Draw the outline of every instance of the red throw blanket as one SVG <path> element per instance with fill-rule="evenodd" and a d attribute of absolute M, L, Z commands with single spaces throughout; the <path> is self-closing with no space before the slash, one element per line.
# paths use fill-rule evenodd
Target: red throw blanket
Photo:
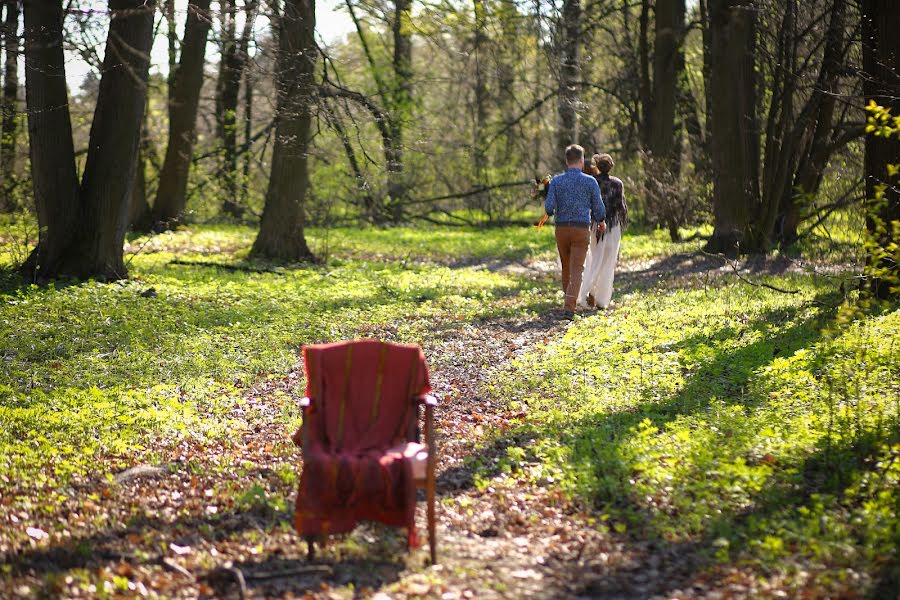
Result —
<path fill-rule="evenodd" d="M 411 426 L 415 427 L 416 405 L 414 398 L 430 392 L 427 365 L 420 347 L 366 340 L 360 341 L 308 346 L 304 348 L 308 398 L 312 400 L 304 415 L 303 427 L 305 432 L 304 462 L 295 509 L 295 527 L 301 535 L 324 535 L 351 531 L 360 520 L 378 521 L 390 526 L 407 527 L 410 543 L 415 544 L 415 488 L 410 461 L 398 452 L 387 452 L 406 441 Z"/>

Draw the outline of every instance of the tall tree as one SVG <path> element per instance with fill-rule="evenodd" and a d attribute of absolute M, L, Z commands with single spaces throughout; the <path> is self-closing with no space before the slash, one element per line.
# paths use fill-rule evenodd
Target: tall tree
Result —
<path fill-rule="evenodd" d="M 889 250 L 892 244 L 900 244 L 900 187 L 894 178 L 893 185 L 885 185 L 888 181 L 888 164 L 900 165 L 900 135 L 886 136 L 867 135 L 865 145 L 865 159 L 866 193 L 871 205 L 867 226 L 881 250 L 888 250 L 883 254 L 873 250 L 869 257 L 869 266 L 876 275 L 870 283 L 871 290 L 878 297 L 898 295 L 900 268 L 897 261 L 900 252 Z M 900 116 L 900 8 L 900 4 L 891 0 L 864 0 L 862 8 L 864 94 L 867 102 L 872 101 L 891 110 L 892 116 Z M 879 189 L 884 189 L 881 199 L 876 201 Z"/>
<path fill-rule="evenodd" d="M 187 199 L 187 181 L 196 134 L 196 121 L 200 90 L 202 86 L 206 44 L 211 22 L 209 12 L 210 0 L 190 0 L 178 68 L 173 77 L 169 108 L 169 132 L 167 148 L 152 213 L 149 225 L 161 229 L 172 228 L 182 219 Z"/>
<path fill-rule="evenodd" d="M 579 142 L 577 105 L 579 100 L 579 85 L 581 74 L 580 55 L 581 51 L 582 15 L 581 0 L 564 0 L 558 34 L 559 40 L 561 61 L 559 78 L 557 147 L 560 156 L 567 145 Z"/>
<path fill-rule="evenodd" d="M 793 122 L 791 136 L 795 140 L 791 147 L 795 156 L 789 158 L 794 168 L 783 175 L 790 180 L 777 188 L 780 192 L 777 226 L 774 233 L 776 240 L 782 243 L 791 243 L 797 239 L 801 216 L 800 208 L 803 198 L 817 193 L 823 180 L 828 162 L 834 152 L 859 134 L 858 127 L 837 132 L 836 125 L 840 125 L 837 108 L 840 89 L 840 78 L 844 68 L 844 62 L 853 37 L 847 29 L 847 3 L 843 0 L 833 0 L 826 15 L 829 19 L 824 41 L 823 56 L 814 87 L 808 99 Z"/>
<path fill-rule="evenodd" d="M 293 261 L 309 260 L 313 257 L 304 235 L 305 218 L 304 206 L 310 183 L 308 167 L 308 150 L 311 127 L 314 85 L 314 71 L 318 54 L 315 38 L 315 0 L 285 0 L 279 21 L 279 35 L 276 65 L 277 107 L 274 145 L 270 178 L 259 233 L 252 247 L 252 254 L 280 260 Z"/>
<path fill-rule="evenodd" d="M 0 212 L 11 212 L 16 206 L 14 194 L 16 183 L 16 147 L 18 136 L 17 101 L 18 91 L 18 68 L 19 46 L 18 30 L 19 18 L 18 0 L 5 0 L 3 4 L 4 16 L 2 27 L 2 40 L 4 51 L 4 62 L 2 96 L 0 100 L 0 129 L 2 133 L 0 140 Z"/>
<path fill-rule="evenodd" d="M 243 7 L 245 18 L 240 37 L 237 37 L 236 17 L 238 9 L 236 0 L 223 0 L 221 15 L 222 25 L 221 32 L 222 46 L 216 92 L 216 131 L 221 145 L 221 163 L 219 169 L 224 194 L 222 210 L 239 219 L 244 213 L 239 201 L 238 171 L 237 164 L 237 119 L 240 85 L 248 60 L 249 44 L 253 28 L 254 18 L 258 4 L 257 0 L 245 0 Z"/>
<path fill-rule="evenodd" d="M 89 137 L 89 147 L 82 182 L 78 184 L 66 85 L 62 27 L 63 21 L 62 1 L 25 2 L 26 95 L 30 139 L 31 171 L 40 230 L 38 244 L 22 268 L 26 275 L 36 280 L 64 276 L 116 279 L 126 276 L 123 249 L 147 88 L 150 49 L 152 44 L 154 2 L 150 0 L 109 0 L 111 16 L 96 107 Z"/>
<path fill-rule="evenodd" d="M 674 171 L 676 144 L 676 101 L 679 82 L 684 65 L 681 55 L 684 36 L 685 0 L 657 0 L 655 14 L 655 36 L 653 58 L 652 96 L 649 105 L 644 107 L 648 134 L 648 149 L 655 160 L 661 161 L 668 171 Z"/>
<path fill-rule="evenodd" d="M 710 22 L 710 81 L 713 103 L 710 110 L 713 123 L 711 145 L 713 156 L 714 195 L 713 199 L 714 231 L 707 245 L 708 250 L 732 252 L 737 245 L 743 250 L 754 250 L 746 246 L 752 225 L 751 219 L 759 197 L 758 167 L 759 149 L 759 135 L 756 116 L 757 104 L 755 60 L 757 16 L 752 0 L 708 0 Z"/>
<path fill-rule="evenodd" d="M 396 220 L 400 220 L 402 212 L 402 201 L 406 199 L 408 187 L 404 173 L 403 157 L 404 147 L 404 132 L 412 114 L 413 90 L 412 86 L 413 74 L 412 51 L 412 0 L 395 0 L 392 28 L 393 38 L 393 74 L 394 78 L 392 94 L 391 145 L 388 170 L 389 176 L 388 193 L 392 201 L 392 217 Z"/>

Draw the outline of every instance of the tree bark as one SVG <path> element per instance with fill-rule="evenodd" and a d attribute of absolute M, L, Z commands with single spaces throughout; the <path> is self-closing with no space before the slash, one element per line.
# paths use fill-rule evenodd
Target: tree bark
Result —
<path fill-rule="evenodd" d="M 188 176 L 196 134 L 196 121 L 200 90 L 202 86 L 206 44 L 211 22 L 209 12 L 210 0 L 192 0 L 189 5 L 181 54 L 178 67 L 173 79 L 171 99 L 169 106 L 169 137 L 150 225 L 159 230 L 172 228 L 182 221 L 185 207 Z"/>
<path fill-rule="evenodd" d="M 650 132 L 653 100 L 650 70 L 649 27 L 650 0 L 641 0 L 641 10 L 639 16 L 638 50 L 639 74 L 638 96 L 640 100 L 641 118 L 639 135 L 643 149 L 649 147 Z"/>
<path fill-rule="evenodd" d="M 304 230 L 305 221 L 304 206 L 310 183 L 308 171 L 308 148 L 311 126 L 312 97 L 314 89 L 314 70 L 318 53 L 315 41 L 315 0 L 286 0 L 282 11 L 276 69 L 276 81 L 278 94 L 275 136 L 271 172 L 260 229 L 252 249 L 254 255 L 285 261 L 305 261 L 313 258 L 305 239 Z"/>
<path fill-rule="evenodd" d="M 802 123 L 801 146 L 792 184 L 784 193 L 779 212 L 779 221 L 776 233 L 778 241 L 783 244 L 790 244 L 798 238 L 798 228 L 801 220 L 800 205 L 804 197 L 817 194 L 829 160 L 836 149 L 831 140 L 834 130 L 834 119 L 840 72 L 848 44 L 846 28 L 846 1 L 834 0 L 831 9 L 822 62 L 816 84 L 801 118 L 808 123 Z"/>
<path fill-rule="evenodd" d="M 18 136 L 17 103 L 18 87 L 18 34 L 19 12 L 17 0 L 4 0 L 5 15 L 2 31 L 4 50 L 4 70 L 2 96 L 0 100 L 0 114 L 2 133 L 0 140 L 0 212 L 10 212 L 16 209 L 15 189 L 17 184 L 16 169 L 16 147 Z"/>
<path fill-rule="evenodd" d="M 750 239 L 751 220 L 758 204 L 759 192 L 758 172 L 759 142 L 756 114 L 756 77 L 755 70 L 756 14 L 751 0 L 709 0 L 710 21 L 711 79 L 712 96 L 715 100 L 711 108 L 714 126 L 711 144 L 713 155 L 714 191 L 713 201 L 714 231 L 707 245 L 708 250 L 716 252 L 756 251 L 745 243 Z"/>
<path fill-rule="evenodd" d="M 475 121 L 473 131 L 473 173 L 477 182 L 484 183 L 483 176 L 485 161 L 484 135 L 487 119 L 487 88 L 485 78 L 485 47 L 488 40 L 486 30 L 487 10 L 483 0 L 473 0 L 474 24 L 475 29 L 473 43 L 473 47 L 475 78 L 474 85 Z"/>
<path fill-rule="evenodd" d="M 151 212 L 147 191 L 146 171 L 147 161 L 151 151 L 151 141 L 147 105 L 145 100 L 140 142 L 137 157 L 137 164 L 129 217 L 129 223 L 133 226 L 149 220 Z"/>
<path fill-rule="evenodd" d="M 900 8 L 900 4 L 890 0 L 864 0 L 862 10 L 864 93 L 866 102 L 872 101 L 891 110 L 892 117 L 900 116 Z M 867 218 L 867 228 L 881 250 L 887 250 L 892 243 L 900 243 L 897 237 L 900 226 L 900 189 L 896 176 L 886 188 L 880 201 L 875 201 L 878 187 L 890 181 L 887 172 L 887 164 L 900 164 L 900 134 L 887 137 L 868 134 L 865 143 L 865 172 L 866 196 L 869 200 L 870 212 Z M 883 298 L 900 295 L 900 268 L 897 263 L 900 252 L 893 250 L 880 257 L 874 250 L 868 257 L 868 265 L 874 275 L 869 282 L 869 288 L 875 296 Z"/>
<path fill-rule="evenodd" d="M 645 106 L 648 120 L 649 142 L 648 149 L 654 160 L 662 161 L 668 171 L 674 171 L 676 101 L 680 72 L 683 68 L 683 62 L 680 58 L 680 50 L 684 36 L 685 0 L 657 0 L 655 15 L 655 33 L 652 90 L 652 101 L 649 106 Z"/>
<path fill-rule="evenodd" d="M 26 81 L 26 98 L 28 113 L 29 144 L 32 182 L 39 227 L 39 243 L 22 268 L 23 273 L 35 278 L 44 271 L 52 272 L 67 246 L 76 226 L 79 206 L 78 185 L 66 84 L 62 29 L 63 17 L 62 1 L 27 3 L 24 8 Z"/>
<path fill-rule="evenodd" d="M 89 138 L 89 148 L 82 183 L 78 186 L 72 140 L 62 45 L 62 2 L 25 2 L 26 42 L 26 90 L 31 141 L 32 176 L 40 229 L 39 243 L 23 267 L 25 274 L 36 280 L 57 277 L 116 279 L 126 276 L 123 258 L 123 247 L 132 190 L 146 92 L 153 24 L 154 3 L 141 0 L 110 0 L 111 20 L 108 34 L 98 97 Z"/>
<path fill-rule="evenodd" d="M 564 0 L 559 30 L 561 63 L 559 79 L 557 148 L 561 157 L 567 145 L 579 142 L 577 103 L 579 102 L 578 85 L 580 78 L 580 60 L 581 8 L 581 0 Z"/>
<path fill-rule="evenodd" d="M 89 148 L 80 189 L 82 209 L 79 230 L 81 234 L 75 245 L 77 251 L 71 252 L 67 274 L 83 277 L 98 276 L 107 279 L 118 279 L 127 275 L 123 260 L 124 237 L 127 227 L 147 92 L 147 83 L 153 32 L 154 3 L 141 0 L 109 0 L 112 16 L 106 46 L 101 81 L 89 138 Z"/>
<path fill-rule="evenodd" d="M 223 1 L 222 20 L 222 54 L 216 92 L 216 112 L 217 134 L 221 148 L 220 179 L 224 194 L 222 211 L 238 219 L 243 216 L 244 210 L 239 201 L 237 154 L 237 116 L 241 82 L 248 60 L 249 45 L 257 4 L 257 0 L 246 0 L 244 4 L 245 20 L 240 38 L 237 37 L 236 22 L 237 3 L 233 0 Z"/>
<path fill-rule="evenodd" d="M 385 150 L 388 160 L 388 194 L 391 198 L 392 216 L 395 222 L 402 219 L 402 204 L 409 192 L 404 171 L 404 131 L 411 117 L 413 97 L 412 82 L 412 61 L 411 0 L 395 0 L 395 16 L 392 24 L 393 42 L 393 58 L 394 84 L 392 92 L 390 129 L 391 127 L 390 147 Z"/>

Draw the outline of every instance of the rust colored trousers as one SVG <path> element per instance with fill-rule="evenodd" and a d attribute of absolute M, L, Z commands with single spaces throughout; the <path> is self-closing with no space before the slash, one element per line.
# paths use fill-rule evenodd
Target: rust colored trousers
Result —
<path fill-rule="evenodd" d="M 566 225 L 556 226 L 555 233 L 556 241 L 562 267 L 562 286 L 565 296 L 564 308 L 568 311 L 575 311 L 576 303 L 582 282 L 583 271 L 590 240 L 590 230 L 588 226 Z"/>

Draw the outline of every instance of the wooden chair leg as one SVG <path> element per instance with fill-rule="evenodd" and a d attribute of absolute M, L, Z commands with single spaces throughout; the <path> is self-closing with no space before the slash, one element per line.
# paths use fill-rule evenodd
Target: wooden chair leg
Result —
<path fill-rule="evenodd" d="M 307 535 L 305 538 L 308 547 L 307 554 L 307 560 L 312 562 L 315 558 L 315 544 L 316 536 L 311 535 Z"/>
<path fill-rule="evenodd" d="M 434 405 L 429 403 L 426 407 L 426 441 L 428 448 L 428 455 L 426 469 L 426 494 L 428 530 L 431 564 L 437 564 L 436 516 L 435 496 L 436 492 L 436 459 L 437 449 L 434 428 Z"/>
<path fill-rule="evenodd" d="M 433 565 L 437 564 L 437 551 L 436 528 L 435 493 L 435 483 L 433 475 L 428 480 L 426 487 L 427 513 L 427 521 L 429 542 L 431 563 Z"/>

